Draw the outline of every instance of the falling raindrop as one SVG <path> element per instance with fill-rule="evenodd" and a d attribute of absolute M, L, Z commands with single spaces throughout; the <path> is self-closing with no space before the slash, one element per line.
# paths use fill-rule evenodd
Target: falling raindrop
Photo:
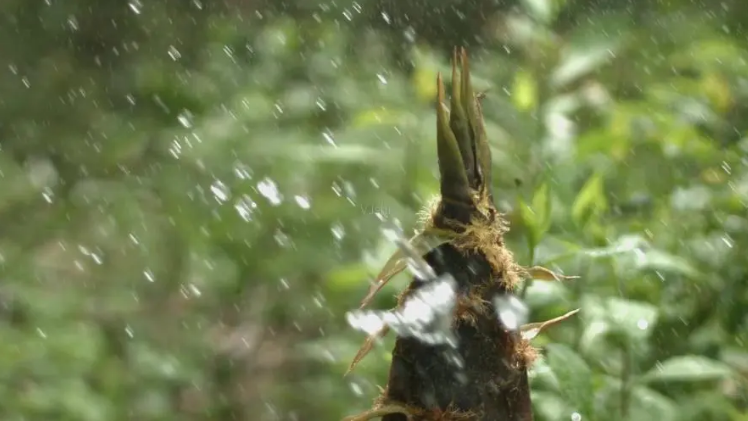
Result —
<path fill-rule="evenodd" d="M 332 134 L 332 133 L 326 130 L 322 132 L 322 135 L 326 142 L 330 145 L 334 147 L 338 147 Z"/>
<path fill-rule="evenodd" d="M 250 180 L 252 177 L 252 173 L 250 168 L 244 164 L 240 163 L 236 163 L 234 167 L 234 174 L 238 179 L 245 180 Z"/>
<path fill-rule="evenodd" d="M 260 194 L 266 198 L 273 206 L 277 206 L 282 202 L 283 198 L 275 182 L 271 179 L 266 177 L 257 184 L 257 188 Z"/>
<path fill-rule="evenodd" d="M 521 325 L 525 324 L 529 315 L 529 310 L 526 304 L 522 302 L 519 298 L 511 294 L 495 296 L 494 303 L 499 319 L 507 329 L 515 331 L 519 329 Z"/>
<path fill-rule="evenodd" d="M 581 421 L 582 419 L 582 415 L 577 412 L 575 412 L 571 414 L 571 420 L 574 421 Z"/>
<path fill-rule="evenodd" d="M 192 128 L 193 126 L 193 116 L 191 112 L 187 110 L 183 110 L 178 114 L 177 118 L 178 122 L 185 128 Z"/>
<path fill-rule="evenodd" d="M 349 384 L 350 388 L 354 395 L 359 396 L 363 396 L 363 390 L 361 386 L 358 383 L 354 382 L 350 382 Z"/>
<path fill-rule="evenodd" d="M 169 56 L 173 61 L 177 61 L 181 58 L 181 54 L 178 49 L 174 46 L 170 45 L 167 52 Z"/>
<path fill-rule="evenodd" d="M 218 203 L 223 203 L 230 199 L 230 191 L 228 187 L 224 183 L 219 180 L 215 180 L 213 184 L 210 186 L 210 190 L 214 197 Z"/>
<path fill-rule="evenodd" d="M 386 85 L 387 85 L 388 82 L 385 76 L 381 74 L 378 73 L 377 76 L 378 79 L 381 84 Z"/>
<path fill-rule="evenodd" d="M 136 14 L 141 14 L 142 8 L 142 3 L 138 0 L 132 0 L 130 1 L 129 1 L 128 5 L 132 12 Z"/>
<path fill-rule="evenodd" d="M 247 222 L 251 221 L 254 212 L 257 207 L 257 205 L 248 195 L 244 194 L 237 200 L 234 207 L 237 212 L 242 219 Z"/>
<path fill-rule="evenodd" d="M 381 16 L 384 21 L 388 24 L 391 24 L 391 19 L 389 15 L 385 12 L 381 12 Z"/>
<path fill-rule="evenodd" d="M 71 16 L 68 17 L 67 23 L 71 30 L 76 31 L 79 29 L 79 25 L 77 20 L 76 17 L 71 15 Z"/>
<path fill-rule="evenodd" d="M 155 282 L 155 277 L 153 273 L 150 269 L 146 269 L 143 273 L 143 274 L 148 281 L 151 282 Z"/>
<path fill-rule="evenodd" d="M 303 209 L 310 209 L 311 206 L 310 201 L 307 197 L 297 195 L 293 197 L 298 206 L 302 208 Z"/>
<path fill-rule="evenodd" d="M 345 229 L 343 225 L 339 223 L 335 223 L 331 228 L 331 232 L 332 232 L 334 238 L 339 241 L 343 239 L 345 236 Z"/>

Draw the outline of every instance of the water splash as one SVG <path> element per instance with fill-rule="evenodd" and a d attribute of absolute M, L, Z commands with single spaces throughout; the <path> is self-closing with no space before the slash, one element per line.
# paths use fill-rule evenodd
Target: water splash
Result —
<path fill-rule="evenodd" d="M 529 309 L 527 305 L 515 295 L 507 294 L 494 297 L 494 303 L 498 317 L 501 322 L 508 330 L 517 331 L 521 326 L 527 322 L 529 315 Z"/>
<path fill-rule="evenodd" d="M 355 329 L 363 331 L 371 336 L 386 326 L 393 330 L 399 337 L 411 337 L 431 345 L 449 345 L 456 349 L 457 341 L 451 327 L 453 313 L 456 302 L 456 282 L 450 273 L 438 276 L 418 252 L 408 242 L 397 229 L 388 227 L 383 230 L 385 237 L 396 244 L 407 258 L 409 271 L 420 280 L 428 283 L 413 292 L 398 309 L 387 311 L 350 311 L 346 316 L 348 323 Z"/>
<path fill-rule="evenodd" d="M 447 344 L 456 347 L 456 339 L 451 329 L 451 321 L 456 297 L 455 282 L 451 275 L 443 275 L 416 291 L 412 296 L 408 298 L 400 309 L 389 311 L 359 311 L 349 312 L 346 316 L 348 323 L 355 329 L 363 331 L 371 335 L 388 325 L 399 337 L 412 337 L 431 345 Z"/>

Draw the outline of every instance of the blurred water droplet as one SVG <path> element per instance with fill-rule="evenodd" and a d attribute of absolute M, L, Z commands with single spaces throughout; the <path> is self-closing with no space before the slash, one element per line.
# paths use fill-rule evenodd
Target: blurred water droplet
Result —
<path fill-rule="evenodd" d="M 332 133 L 326 130 L 327 131 L 323 131 L 322 134 L 323 137 L 327 143 L 334 147 L 337 147 L 337 145 L 333 136 Z"/>
<path fill-rule="evenodd" d="M 244 164 L 242 163 L 237 163 L 234 167 L 234 174 L 238 179 L 245 180 L 250 180 L 252 177 L 252 172 L 250 168 Z"/>
<path fill-rule="evenodd" d="M 129 325 L 125 327 L 125 331 L 128 336 L 128 337 L 132 338 L 134 337 L 134 333 L 131 327 Z"/>
<path fill-rule="evenodd" d="M 155 277 L 153 273 L 150 269 L 146 269 L 143 273 L 143 274 L 148 281 L 151 282 L 155 282 Z"/>
<path fill-rule="evenodd" d="M 220 180 L 215 180 L 213 184 L 210 186 L 210 190 L 217 202 L 222 204 L 226 202 L 231 196 L 229 188 Z"/>
<path fill-rule="evenodd" d="M 381 16 L 384 21 L 388 24 L 391 24 L 391 19 L 389 15 L 385 12 L 381 12 Z"/>
<path fill-rule="evenodd" d="M 524 324 L 525 324 L 529 315 L 529 309 L 526 304 L 522 302 L 519 298 L 511 294 L 507 294 L 494 297 L 494 303 L 499 319 L 506 328 L 513 331 L 517 330 Z"/>
<path fill-rule="evenodd" d="M 297 195 L 294 198 L 294 199 L 298 206 L 302 208 L 303 209 L 310 209 L 311 205 L 309 199 L 303 196 Z"/>
<path fill-rule="evenodd" d="M 350 388 L 354 395 L 359 396 L 363 396 L 363 390 L 361 386 L 358 383 L 354 382 L 350 382 L 349 384 Z"/>
<path fill-rule="evenodd" d="M 26 76 L 22 77 L 22 81 L 23 85 L 27 88 L 30 88 L 30 82 Z"/>
<path fill-rule="evenodd" d="M 77 20 L 76 17 L 71 15 L 71 16 L 68 17 L 67 23 L 71 30 L 76 31 L 79 29 L 79 25 Z"/>
<path fill-rule="evenodd" d="M 637 322 L 637 327 L 641 330 L 646 330 L 649 326 L 649 324 L 647 320 L 643 319 L 639 319 Z"/>
<path fill-rule="evenodd" d="M 257 188 L 260 194 L 266 198 L 273 206 L 277 206 L 283 201 L 283 197 L 279 191 L 277 186 L 275 182 L 271 179 L 266 177 L 257 184 Z"/>
<path fill-rule="evenodd" d="M 388 82 L 385 76 L 381 74 L 380 75 L 378 72 L 377 77 L 380 83 L 386 85 Z"/>
<path fill-rule="evenodd" d="M 413 293 L 399 309 L 391 311 L 354 311 L 346 314 L 346 319 L 349 325 L 370 335 L 380 330 L 383 326 L 388 325 L 398 336 L 407 337 L 413 337 L 424 343 L 435 345 L 440 344 L 447 344 L 451 346 L 456 346 L 456 339 L 451 329 L 451 320 L 456 298 L 455 285 L 454 279 L 448 274 L 433 280 Z"/>
<path fill-rule="evenodd" d="M 320 110 L 325 111 L 327 110 L 327 105 L 323 98 L 317 98 L 315 102 L 316 105 Z"/>
<path fill-rule="evenodd" d="M 50 204 L 53 203 L 54 199 L 54 193 L 50 188 L 46 187 L 42 192 L 42 196 L 45 201 Z"/>
<path fill-rule="evenodd" d="M 416 33 L 415 29 L 411 26 L 407 28 L 406 28 L 404 32 L 404 36 L 406 40 L 410 43 L 414 43 L 416 39 Z"/>
<path fill-rule="evenodd" d="M 396 227 L 386 227 L 381 230 L 387 240 L 397 245 L 400 250 L 404 253 L 409 271 L 417 278 L 424 281 L 437 277 L 433 270 L 423 258 L 419 252 L 413 248 L 407 239 L 402 234 L 400 230 Z"/>
<path fill-rule="evenodd" d="M 575 412 L 571 414 L 571 420 L 574 421 L 581 421 L 582 419 L 582 418 L 581 414 Z"/>
<path fill-rule="evenodd" d="M 343 239 L 345 235 L 345 229 L 343 225 L 339 223 L 335 223 L 331 228 L 331 232 L 332 232 L 334 238 L 339 241 Z"/>
<path fill-rule="evenodd" d="M 36 330 L 40 337 L 46 339 L 47 337 L 46 333 L 39 328 L 37 326 Z"/>
<path fill-rule="evenodd" d="M 237 200 L 234 207 L 237 212 L 242 219 L 247 222 L 251 221 L 254 212 L 257 207 L 257 205 L 248 195 L 244 194 Z"/>
<path fill-rule="evenodd" d="M 191 112 L 187 110 L 183 110 L 178 114 L 177 118 L 178 122 L 185 128 L 192 128 L 193 126 L 193 116 Z"/>
<path fill-rule="evenodd" d="M 142 3 L 138 0 L 130 0 L 128 4 L 130 10 L 136 14 L 140 14 L 142 10 Z"/>
<path fill-rule="evenodd" d="M 174 46 L 170 45 L 167 52 L 169 56 L 173 61 L 177 61 L 181 58 L 181 54 L 178 49 Z"/>
<path fill-rule="evenodd" d="M 203 294 L 202 293 L 194 284 L 189 284 L 189 286 L 188 287 L 193 296 L 198 297 L 199 297 Z"/>
<path fill-rule="evenodd" d="M 292 245 L 292 243 L 291 239 L 286 233 L 279 229 L 277 229 L 274 234 L 274 239 L 279 246 L 284 247 L 288 247 Z"/>
<path fill-rule="evenodd" d="M 722 242 L 729 248 L 733 248 L 734 244 L 732 238 L 728 235 L 725 236 L 721 237 Z"/>

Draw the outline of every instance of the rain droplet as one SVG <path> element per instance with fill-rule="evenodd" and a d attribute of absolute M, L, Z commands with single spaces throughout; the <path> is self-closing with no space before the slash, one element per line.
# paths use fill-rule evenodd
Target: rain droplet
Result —
<path fill-rule="evenodd" d="M 571 414 L 571 420 L 574 421 L 581 421 L 582 419 L 582 418 L 581 414 L 575 412 Z"/>
<path fill-rule="evenodd" d="M 388 82 L 384 75 L 378 73 L 377 76 L 378 79 L 381 84 L 386 85 L 387 85 Z"/>
<path fill-rule="evenodd" d="M 238 179 L 245 180 L 250 180 L 252 177 L 252 173 L 250 168 L 244 164 L 240 163 L 237 163 L 234 167 L 234 174 Z"/>
<path fill-rule="evenodd" d="M 265 178 L 257 184 L 257 188 L 260 194 L 266 198 L 274 206 L 278 205 L 283 201 L 283 197 L 280 193 L 276 184 L 271 178 Z"/>
<path fill-rule="evenodd" d="M 42 192 L 42 196 L 45 201 L 50 204 L 53 203 L 54 199 L 54 193 L 50 188 L 46 187 Z"/>
<path fill-rule="evenodd" d="M 182 126 L 186 128 L 192 128 L 193 126 L 193 116 L 191 112 L 187 110 L 183 110 L 178 114 L 177 119 Z"/>
<path fill-rule="evenodd" d="M 70 29 L 75 31 L 79 29 L 79 25 L 77 20 L 76 17 L 71 15 L 70 17 L 69 15 L 67 22 Z"/>
<path fill-rule="evenodd" d="M 297 195 L 294 198 L 294 199 L 298 206 L 302 208 L 303 209 L 310 209 L 311 205 L 309 199 L 303 196 Z"/>
<path fill-rule="evenodd" d="M 148 281 L 151 282 L 155 282 L 155 277 L 153 273 L 150 269 L 146 269 L 143 273 L 143 274 Z"/>
<path fill-rule="evenodd" d="M 288 247 L 292 245 L 292 243 L 291 239 L 286 233 L 279 229 L 277 229 L 274 234 L 274 239 L 279 246 L 284 247 Z"/>
<path fill-rule="evenodd" d="M 643 319 L 639 319 L 637 322 L 637 327 L 641 330 L 646 330 L 649 326 L 649 324 L 647 320 Z"/>
<path fill-rule="evenodd" d="M 213 193 L 214 197 L 218 203 L 223 203 L 227 201 L 230 197 L 230 191 L 226 185 L 222 182 L 220 180 L 216 180 L 210 187 L 211 192 Z"/>
<path fill-rule="evenodd" d="M 174 46 L 170 45 L 168 49 L 168 54 L 170 58 L 174 61 L 176 61 L 180 59 L 181 58 L 181 54 L 178 49 Z"/>
<path fill-rule="evenodd" d="M 529 308 L 519 298 L 514 295 L 507 294 L 494 297 L 494 304 L 499 318 L 502 323 L 507 329 L 515 331 L 525 324 L 529 315 Z"/>
<path fill-rule="evenodd" d="M 391 24 L 391 19 L 389 15 L 385 12 L 381 12 L 381 16 L 383 19 L 387 24 Z"/>
<path fill-rule="evenodd" d="M 249 196 L 245 194 L 240 197 L 235 204 L 235 209 L 239 215 L 244 221 L 248 222 L 252 220 L 252 216 L 257 206 L 256 202 L 253 201 Z"/>
<path fill-rule="evenodd" d="M 331 228 L 331 232 L 332 232 L 334 238 L 339 241 L 343 239 L 345 236 L 345 229 L 343 225 L 339 223 L 335 223 Z"/>
<path fill-rule="evenodd" d="M 355 396 L 363 396 L 363 390 L 359 384 L 355 382 L 351 382 L 349 385 L 351 390 Z"/>
<path fill-rule="evenodd" d="M 337 145 L 331 132 L 327 131 L 322 132 L 322 134 L 323 137 L 327 143 L 334 147 L 337 147 Z"/>
<path fill-rule="evenodd" d="M 142 3 L 138 0 L 131 0 L 128 4 L 129 8 L 136 14 L 140 14 L 142 10 Z"/>

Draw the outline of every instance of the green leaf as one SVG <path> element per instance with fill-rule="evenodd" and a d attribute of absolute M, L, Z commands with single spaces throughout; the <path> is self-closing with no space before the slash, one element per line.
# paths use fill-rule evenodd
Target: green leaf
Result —
<path fill-rule="evenodd" d="M 707 381 L 724 379 L 732 376 L 734 372 L 728 365 L 702 356 L 694 355 L 685 355 L 671 358 L 658 365 L 643 376 L 644 382 L 686 382 Z"/>
<path fill-rule="evenodd" d="M 572 206 L 571 214 L 574 222 L 581 225 L 590 216 L 604 212 L 607 208 L 607 202 L 605 197 L 603 180 L 601 174 L 597 173 L 588 179 L 577 196 Z"/>
<path fill-rule="evenodd" d="M 539 391 L 533 391 L 532 396 L 532 403 L 533 409 L 539 419 L 551 421 L 566 421 L 570 419 L 569 414 L 573 412 L 564 398 L 561 397 L 554 393 Z"/>
<path fill-rule="evenodd" d="M 592 373 L 589 367 L 583 359 L 573 349 L 561 344 L 551 344 L 547 346 L 547 358 L 548 364 L 555 374 L 559 382 L 561 392 L 568 400 L 570 404 L 574 406 L 574 410 L 582 415 L 582 419 L 587 419 L 593 416 L 593 394 Z"/>
<path fill-rule="evenodd" d="M 651 327 L 655 324 L 658 314 L 658 310 L 656 306 L 646 302 L 635 301 L 614 297 L 607 299 L 607 304 L 606 308 L 609 320 L 614 329 L 619 330 L 631 338 L 646 338 L 651 331 Z"/>
<path fill-rule="evenodd" d="M 532 199 L 531 206 L 520 199 L 520 214 L 523 221 L 529 232 L 529 245 L 531 250 L 535 248 L 539 243 L 543 236 L 548 230 L 551 224 L 551 201 L 549 188 L 547 184 L 543 183 L 535 192 Z"/>
<path fill-rule="evenodd" d="M 561 63 L 551 76 L 551 82 L 552 86 L 560 88 L 597 69 L 610 61 L 613 57 L 612 51 L 615 49 L 615 45 L 608 43 L 598 43 L 594 45 L 577 46 L 566 53 Z"/>
<path fill-rule="evenodd" d="M 527 111 L 535 109 L 537 105 L 538 89 L 536 80 L 531 73 L 524 71 L 519 71 L 515 74 L 514 81 L 514 85 L 512 91 L 512 102 L 517 109 L 523 111 Z"/>
<path fill-rule="evenodd" d="M 677 273 L 694 278 L 701 276 L 699 271 L 685 259 L 657 249 L 649 249 L 637 255 L 635 259 L 635 267 L 640 270 L 647 269 L 665 272 Z"/>
<path fill-rule="evenodd" d="M 643 387 L 636 387 L 632 390 L 631 403 L 629 409 L 629 420 L 641 420 L 650 419 L 660 421 L 675 421 L 678 417 L 678 410 L 675 404 L 672 400 L 653 390 Z"/>
<path fill-rule="evenodd" d="M 522 2 L 529 15 L 541 22 L 545 24 L 551 23 L 555 16 L 554 0 L 523 0 Z"/>

